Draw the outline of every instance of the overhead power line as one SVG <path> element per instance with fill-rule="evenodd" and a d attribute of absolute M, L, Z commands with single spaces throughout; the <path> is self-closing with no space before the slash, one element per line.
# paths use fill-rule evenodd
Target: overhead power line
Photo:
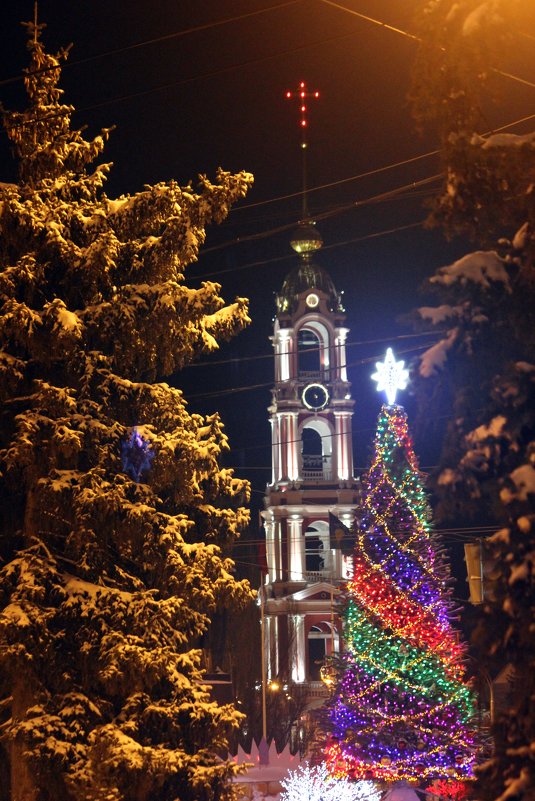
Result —
<path fill-rule="evenodd" d="M 375 232 L 351 239 L 322 246 L 323 251 L 330 250 L 335 248 L 366 241 L 406 230 L 423 227 L 425 219 L 417 222 L 395 227 L 377 232 Z M 257 261 L 205 273 L 198 277 L 199 279 L 212 278 L 225 274 L 242 270 L 266 265 L 295 258 L 295 254 L 289 253 L 282 256 Z"/>
<path fill-rule="evenodd" d="M 384 29 L 389 30 L 412 40 L 419 42 L 422 40 L 417 36 L 401 29 L 352 9 L 350 9 L 345 6 L 330 0 L 321 0 L 327 5 L 332 6 L 347 13 L 378 26 Z"/>
<path fill-rule="evenodd" d="M 395 162 L 346 178 L 320 185 L 311 187 L 306 190 L 309 194 L 338 186 L 372 176 L 437 155 L 441 153 L 441 149 L 437 149 L 400 161 Z M 233 215 L 240 211 L 295 198 L 301 196 L 302 191 L 299 191 L 274 197 L 248 204 L 240 205 L 233 209 Z M 535 114 L 531 114 L 481 133 L 483 137 L 503 131 L 534 119 Z"/>
<path fill-rule="evenodd" d="M 362 13 L 336 2 L 333 0 L 320 0 L 325 4 L 334 7 L 351 15 L 357 17 L 380 27 L 417 42 L 423 42 L 422 38 L 372 17 L 362 14 Z M 488 68 L 495 73 L 519 83 L 535 88 L 535 83 L 514 74 L 492 67 Z M 439 48 L 444 52 L 446 48 Z"/>
<path fill-rule="evenodd" d="M 500 527 L 496 525 L 494 526 L 474 526 L 454 528 L 433 528 L 433 533 L 441 535 L 451 536 L 458 535 L 464 536 L 472 538 L 480 534 L 484 535 L 495 531 Z M 233 545 L 233 549 L 237 547 L 245 547 L 248 545 L 257 545 L 265 543 L 265 539 L 256 537 L 251 539 L 239 538 Z M 391 533 L 403 533 L 402 531 L 398 532 L 394 529 Z"/>
<path fill-rule="evenodd" d="M 443 177 L 442 173 L 438 173 L 419 180 L 410 182 L 390 190 L 358 200 L 343 204 L 329 210 L 314 215 L 314 222 L 320 222 L 354 209 L 382 202 L 405 192 L 410 192 L 414 189 L 427 185 Z M 266 230 L 234 239 L 202 250 L 203 254 L 217 251 L 241 243 L 260 240 L 295 228 L 295 221 Z"/>
<path fill-rule="evenodd" d="M 331 188 L 340 186 L 344 184 L 372 176 L 431 157 L 437 155 L 441 152 L 439 148 L 422 154 L 380 167 L 346 178 L 309 188 L 306 189 L 309 194 L 315 192 Z M 289 199 L 293 199 L 302 195 L 302 190 L 265 200 L 238 206 L 234 211 L 240 211 L 262 206 L 276 202 Z"/>
<path fill-rule="evenodd" d="M 304 0 L 287 0 L 278 4 L 221 20 L 218 20 L 160 36 L 92 55 L 84 58 L 66 61 L 63 67 L 73 67 L 111 56 L 170 40 L 184 37 L 188 35 L 223 26 L 272 11 L 281 9 L 301 2 Z M 0 80 L 0 86 L 6 85 L 17 82 L 23 79 L 24 75 L 18 75 L 7 79 Z M 35 71 L 34 75 L 47 72 L 58 67 L 47 67 Z"/>
<path fill-rule="evenodd" d="M 368 345 L 373 345 L 423 337 L 424 336 L 435 336 L 443 332 L 434 330 L 416 333 L 399 335 L 392 337 L 387 337 L 376 339 L 348 341 L 345 345 L 346 349 L 353 347 Z M 186 365 L 184 369 L 197 368 L 211 368 L 215 366 L 263 360 L 273 360 L 274 356 L 273 352 L 269 353 L 261 354 L 250 356 L 237 357 L 206 362 L 199 362 Z M 307 348 L 307 353 L 319 353 L 322 349 L 321 347 Z M 292 356 L 295 352 L 290 350 L 287 355 Z"/>
<path fill-rule="evenodd" d="M 170 88 L 185 85 L 200 80 L 219 76 L 243 68 L 285 57 L 310 48 L 352 36 L 354 32 L 346 32 L 309 43 L 293 47 L 279 52 L 233 64 L 185 78 L 173 80 L 142 90 L 121 95 L 93 104 L 74 109 L 77 114 L 147 95 Z M 22 120 L 13 127 L 21 127 L 37 121 L 40 122 L 60 116 L 65 112 L 58 112 L 37 118 Z"/>
<path fill-rule="evenodd" d="M 194 399 L 205 398 L 219 397 L 237 394 L 242 392 L 268 388 L 273 386 L 273 380 L 254 384 L 243 385 L 215 391 L 198 393 L 190 395 L 188 394 L 186 399 L 189 401 Z M 349 368 L 366 364 L 381 359 L 376 354 L 375 356 L 348 362 L 345 366 Z M 398 354 L 415 353 L 429 347 L 428 343 L 403 350 L 398 351 Z"/>
<path fill-rule="evenodd" d="M 377 202 L 393 199 L 403 192 L 412 192 L 420 186 L 428 185 L 439 178 L 444 178 L 441 173 L 396 188 L 360 201 L 354 201 L 349 204 L 344 204 L 313 216 L 316 222 L 335 216 L 349 210 Z M 201 255 L 237 245 L 241 243 L 265 238 L 295 228 L 295 221 L 289 223 L 246 236 L 236 238 L 209 248 L 203 248 Z M 397 162 L 345 179 L 326 185 L 310 188 L 310 192 L 352 181 L 392 169 L 403 164 L 415 161 L 434 155 L 440 151 L 431 151 L 420 156 L 409 159 L 405 162 Z M 370 239 L 407 229 L 423 225 L 424 220 L 417 222 L 333 244 L 323 246 L 323 250 Z M 202 277 L 211 277 L 239 270 L 285 260 L 292 258 L 293 254 L 281 256 L 205 273 Z M 503 131 L 529 121 L 535 119 L 535 114 L 530 114 L 485 132 L 481 136 L 486 136 Z M 253 204 L 245 208 L 249 208 L 259 205 L 276 202 L 301 193 L 295 193 L 295 195 L 283 195 Z M 244 207 L 237 206 L 233 213 Z"/>
<path fill-rule="evenodd" d="M 240 455 L 246 452 L 264 450 L 269 450 L 273 447 L 277 447 L 286 444 L 302 444 L 302 439 L 298 437 L 294 439 L 289 439 L 279 442 L 274 442 L 270 439 L 258 440 L 258 444 L 242 446 L 230 447 L 228 452 L 231 454 L 239 453 Z M 375 431 L 375 427 L 371 425 L 358 428 L 352 428 L 351 435 L 353 441 L 357 435 L 367 434 Z M 245 466 L 225 465 L 230 468 L 237 470 L 264 470 L 271 469 L 271 465 L 251 466 L 249 465 Z M 342 433 L 330 432 L 327 434 L 316 434 L 321 441 L 325 440 L 329 441 L 346 436 Z M 436 469 L 437 465 L 420 466 L 420 471 L 427 471 Z M 451 414 L 445 414 L 435 418 L 436 421 L 443 420 L 451 420 Z M 354 468 L 357 472 L 363 473 L 369 468 L 355 465 Z"/>

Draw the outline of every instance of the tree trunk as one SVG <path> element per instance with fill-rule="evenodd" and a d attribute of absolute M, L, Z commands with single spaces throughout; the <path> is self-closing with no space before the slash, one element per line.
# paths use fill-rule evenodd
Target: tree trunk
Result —
<path fill-rule="evenodd" d="M 26 746 L 23 740 L 19 738 L 12 742 L 10 746 L 11 774 L 11 801 L 36 801 L 38 789 L 33 779 L 24 754 Z M 27 709 L 31 706 L 33 700 L 30 687 L 31 679 L 29 675 L 16 681 L 13 689 L 12 720 L 16 723 L 26 718 Z"/>

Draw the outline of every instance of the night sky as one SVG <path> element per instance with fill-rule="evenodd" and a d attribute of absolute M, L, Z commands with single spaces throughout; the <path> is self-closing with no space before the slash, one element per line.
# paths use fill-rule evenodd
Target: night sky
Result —
<path fill-rule="evenodd" d="M 348 349 L 349 374 L 355 399 L 354 444 L 356 466 L 365 466 L 380 403 L 369 375 L 388 344 L 409 360 L 418 342 L 396 338 L 411 332 L 398 318 L 425 300 L 416 294 L 424 278 L 466 252 L 471 245 L 461 241 L 447 243 L 440 234 L 415 227 L 383 233 L 419 223 L 426 215 L 422 204 L 438 184 L 342 212 L 341 208 L 436 174 L 439 164 L 436 155 L 354 180 L 347 179 L 436 150 L 437 139 L 417 134 L 406 99 L 416 42 L 319 0 L 280 2 L 276 0 L 144 0 L 41 0 L 38 18 L 47 24 L 44 39 L 49 51 L 74 43 L 62 79 L 65 101 L 76 106 L 75 125 L 86 125 L 88 138 L 104 127 L 116 126 L 103 158 L 115 162 L 106 191 L 109 197 L 141 190 L 144 185 L 174 178 L 183 184 L 205 172 L 212 178 L 218 165 L 229 171 L 244 169 L 255 174 L 255 187 L 223 226 L 209 228 L 205 252 L 186 274 L 192 287 L 205 276 L 221 281 L 227 301 L 239 294 L 250 298 L 251 328 L 205 362 L 210 367 L 191 367 L 172 380 L 187 391 L 191 411 L 221 411 L 232 443 L 228 463 L 253 482 L 253 506 L 258 508 L 270 470 L 268 407 L 273 370 L 270 342 L 275 295 L 296 260 L 288 245 L 292 227 L 300 218 L 301 159 L 298 106 L 283 96 L 302 80 L 322 95 L 310 104 L 309 186 L 345 181 L 309 195 L 311 214 L 333 213 L 318 225 L 326 245 L 318 257 L 344 295 L 351 345 Z M 2 7 L 0 96 L 5 108 L 21 108 L 23 93 L 19 76 L 27 61 L 24 30 L 19 22 L 33 17 L 33 2 L 18 0 Z M 534 112 L 534 89 L 503 79 L 501 104 L 487 111 L 488 128 L 501 126 Z M 340 0 L 340 4 L 406 31 L 413 30 L 412 13 L 417 3 L 404 0 Z M 511 54 L 510 71 L 534 82 L 533 39 L 523 36 Z M 13 180 L 16 172 L 3 134 L 0 144 L 1 181 Z M 436 448 L 416 440 L 424 468 L 436 460 Z M 247 238 L 286 226 L 290 229 L 253 239 Z M 246 386 L 254 388 L 228 394 L 223 391 Z M 519 125 L 510 131 L 523 134 L 529 129 Z M 409 394 L 401 401 L 413 412 Z M 262 204 L 292 193 L 292 198 Z"/>

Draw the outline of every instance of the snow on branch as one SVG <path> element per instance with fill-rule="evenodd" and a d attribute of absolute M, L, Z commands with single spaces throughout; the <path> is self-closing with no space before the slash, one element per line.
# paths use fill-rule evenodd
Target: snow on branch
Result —
<path fill-rule="evenodd" d="M 450 286 L 456 283 L 463 285 L 472 284 L 477 284 L 486 289 L 490 288 L 491 282 L 502 283 L 507 292 L 511 292 L 509 276 L 505 268 L 505 260 L 494 251 L 475 251 L 464 256 L 450 265 L 440 268 L 437 273 L 429 279 L 431 284 L 437 284 L 445 286 Z"/>
<path fill-rule="evenodd" d="M 455 328 L 448 333 L 447 337 L 442 339 L 437 343 L 424 352 L 420 359 L 419 372 L 422 377 L 428 378 L 438 373 L 443 369 L 448 357 L 448 353 L 457 339 L 459 329 Z"/>

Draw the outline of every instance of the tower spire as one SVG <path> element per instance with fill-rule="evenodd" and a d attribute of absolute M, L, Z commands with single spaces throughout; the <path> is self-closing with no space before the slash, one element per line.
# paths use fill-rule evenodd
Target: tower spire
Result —
<path fill-rule="evenodd" d="M 302 182 L 303 186 L 302 199 L 302 220 L 307 220 L 309 216 L 308 201 L 307 170 L 307 160 L 306 156 L 308 147 L 307 134 L 308 123 L 306 102 L 308 98 L 319 99 L 319 91 L 308 91 L 305 82 L 301 81 L 296 92 L 287 91 L 285 96 L 289 99 L 297 99 L 299 103 L 300 117 L 301 141 L 300 145 L 302 154 Z"/>

